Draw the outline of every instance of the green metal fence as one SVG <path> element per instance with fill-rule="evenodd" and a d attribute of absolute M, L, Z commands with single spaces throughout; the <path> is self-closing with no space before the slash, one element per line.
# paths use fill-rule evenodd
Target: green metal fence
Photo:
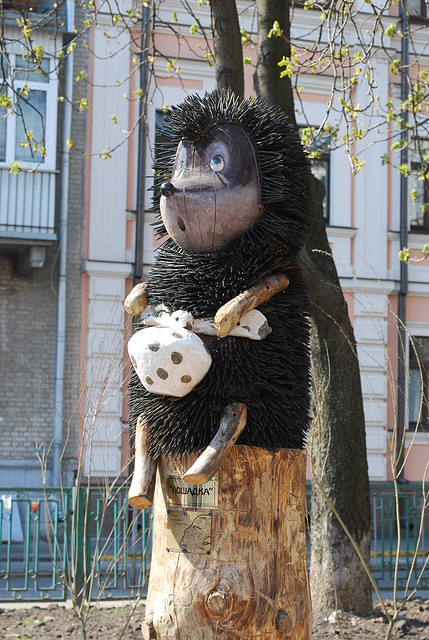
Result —
<path fill-rule="evenodd" d="M 125 597 L 134 597 L 145 592 L 150 555 L 150 513 L 132 510 L 127 503 L 127 488 L 91 488 L 65 489 L 0 489 L 0 531 L 2 543 L 0 549 L 0 601 L 49 599 L 58 601 L 72 598 L 76 601 Z"/>
<path fill-rule="evenodd" d="M 49 599 L 53 601 L 72 598 L 77 602 L 111 598 L 134 597 L 145 593 L 151 549 L 150 523 L 152 514 L 131 509 L 126 501 L 128 488 L 91 487 L 68 489 L 0 489 L 0 601 Z M 428 590 L 429 586 L 429 517 L 426 513 L 429 501 L 425 486 L 412 484 L 401 485 L 396 498 L 393 485 L 380 484 L 371 486 L 372 528 L 372 545 L 371 570 L 380 588 L 391 590 L 395 581 L 400 589 L 410 586 Z"/>
<path fill-rule="evenodd" d="M 371 566 L 372 574 L 381 589 L 391 589 L 395 581 L 399 589 L 410 589 L 429 590 L 429 485 L 407 483 L 399 485 L 396 493 L 392 484 L 371 485 L 372 529 L 372 551 Z"/>

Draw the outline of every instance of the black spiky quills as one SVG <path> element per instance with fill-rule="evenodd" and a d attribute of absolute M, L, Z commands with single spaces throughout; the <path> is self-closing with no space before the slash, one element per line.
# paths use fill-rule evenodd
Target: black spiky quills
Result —
<path fill-rule="evenodd" d="M 238 443 L 270 449 L 303 447 L 309 421 L 309 332 L 307 316 L 307 297 L 296 258 L 305 238 L 308 222 L 309 167 L 296 132 L 283 113 L 259 97 L 241 102 L 232 92 L 214 92 L 202 97 L 189 95 L 180 106 L 171 108 L 165 115 L 163 133 L 167 140 L 157 155 L 155 166 L 156 179 L 154 203 L 158 210 L 160 184 L 170 177 L 178 142 L 185 137 L 194 142 L 216 125 L 230 123 L 241 126 L 252 141 L 256 150 L 261 178 L 261 202 L 265 211 L 256 224 L 230 243 L 224 251 L 207 254 L 194 254 L 181 248 L 169 237 L 161 247 L 148 278 L 148 294 L 150 304 L 163 303 L 171 312 L 182 308 L 196 317 L 213 317 L 220 306 L 241 292 L 277 272 L 286 272 L 290 279 L 289 288 L 259 308 L 266 316 L 272 331 L 264 340 L 258 341 L 237 337 L 215 338 L 208 347 L 213 359 L 212 366 L 203 380 L 184 398 L 175 398 L 146 392 L 133 370 L 130 385 L 130 423 L 132 427 L 142 413 L 149 424 L 148 435 L 151 455 L 187 453 L 205 448 L 216 433 L 224 410 L 233 400 L 245 403 L 248 409 L 247 423 Z M 166 231 L 159 217 L 158 231 L 162 236 Z"/>

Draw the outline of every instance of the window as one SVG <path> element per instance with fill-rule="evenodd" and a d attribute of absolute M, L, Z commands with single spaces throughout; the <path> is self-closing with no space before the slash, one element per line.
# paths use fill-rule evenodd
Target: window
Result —
<path fill-rule="evenodd" d="M 4 60 L 0 71 L 1 98 L 0 115 L 0 177 L 1 181 L 0 216 L 0 238 L 25 239 L 26 243 L 33 238 L 51 240 L 55 239 L 55 182 L 57 126 L 57 76 L 50 59 L 46 56 L 39 66 L 27 60 L 17 52 L 9 55 L 9 68 Z M 17 163 L 20 172 L 10 171 L 11 163 Z"/>
<path fill-rule="evenodd" d="M 409 206 L 409 211 L 410 227 L 411 231 L 417 231 L 429 233 L 429 184 L 428 175 L 429 145 L 427 140 L 421 139 L 414 139 L 410 146 L 410 175 L 408 179 L 410 193 Z"/>
<path fill-rule="evenodd" d="M 323 204 L 323 211 L 325 220 L 328 225 L 329 221 L 330 191 L 330 161 L 331 139 L 328 133 L 323 132 L 314 141 L 311 134 L 312 127 L 299 127 L 301 138 L 306 140 L 306 148 L 311 156 L 311 168 L 313 175 L 323 183 L 325 187 L 325 196 Z"/>
<path fill-rule="evenodd" d="M 49 59 L 44 59 L 40 65 L 25 61 L 22 55 L 12 55 L 9 76 L 0 80 L 2 84 L 1 93 L 9 99 L 9 104 L 0 107 L 0 163 L 10 164 L 15 161 L 21 162 L 22 168 L 40 163 L 47 168 L 55 169 L 57 94 L 57 83 L 51 72 Z M 16 97 L 19 91 L 20 95 Z"/>
<path fill-rule="evenodd" d="M 13 10 L 22 13 L 30 12 L 35 13 L 43 13 L 51 9 L 53 4 L 52 0 L 4 0 L 4 10 Z"/>
<path fill-rule="evenodd" d="M 159 159 L 165 154 L 165 150 L 163 148 L 163 144 L 167 141 L 167 137 L 165 133 L 165 128 L 163 122 L 164 116 L 164 112 L 161 110 L 157 110 L 155 113 L 155 141 L 154 149 L 153 158 L 155 162 Z M 169 179 L 171 176 L 165 176 L 164 179 Z M 154 186 L 157 180 L 154 177 Z"/>
<path fill-rule="evenodd" d="M 159 153 L 161 145 L 166 141 L 166 137 L 164 131 L 164 127 L 163 123 L 164 113 L 163 111 L 157 110 L 155 114 L 155 160 Z"/>
<path fill-rule="evenodd" d="M 293 6 L 298 8 L 318 10 L 323 11 L 321 10 L 327 9 L 333 4 L 333 0 L 293 0 L 292 5 Z"/>
<path fill-rule="evenodd" d="M 426 0 L 406 0 L 406 9 L 411 19 L 419 20 L 423 19 L 427 19 L 428 15 L 428 9 Z"/>
<path fill-rule="evenodd" d="M 412 337 L 410 341 L 409 370 L 409 383 L 408 400 L 409 422 L 409 429 L 415 429 L 426 430 L 429 426 L 428 401 L 429 361 L 429 337 Z"/>

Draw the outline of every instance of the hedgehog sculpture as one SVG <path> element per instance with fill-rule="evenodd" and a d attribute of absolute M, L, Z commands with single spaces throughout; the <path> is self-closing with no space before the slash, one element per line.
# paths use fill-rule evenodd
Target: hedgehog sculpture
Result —
<path fill-rule="evenodd" d="M 259 97 L 242 101 L 231 92 L 214 92 L 200 97 L 194 94 L 166 112 L 163 124 L 163 140 L 155 166 L 155 207 L 159 214 L 157 229 L 160 236 L 167 235 L 144 285 L 138 285 L 128 302 L 128 312 L 136 314 L 149 305 L 129 344 L 133 368 L 130 386 L 130 424 L 134 427 L 139 416 L 144 416 L 147 446 L 150 457 L 203 451 L 215 436 L 228 406 L 247 408 L 247 421 L 237 443 L 271 450 L 303 447 L 309 420 L 309 329 L 307 317 L 307 297 L 297 259 L 306 235 L 308 223 L 309 165 L 301 147 L 299 136 L 282 111 Z M 225 309 L 230 301 L 253 298 L 257 290 L 259 298 L 245 312 L 229 322 Z M 197 341 L 199 374 L 192 369 L 193 354 L 187 362 L 185 342 Z M 272 291 L 259 297 L 261 290 Z"/>

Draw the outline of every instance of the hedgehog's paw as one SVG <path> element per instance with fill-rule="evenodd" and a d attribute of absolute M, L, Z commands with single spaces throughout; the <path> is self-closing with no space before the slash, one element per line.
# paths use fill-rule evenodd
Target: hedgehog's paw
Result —
<path fill-rule="evenodd" d="M 247 409 L 246 405 L 242 403 L 234 402 L 227 407 L 221 420 L 220 427 L 214 438 L 188 471 L 184 474 L 183 479 L 187 484 L 203 484 L 209 481 L 217 472 L 228 452 L 235 443 L 246 424 L 247 416 Z"/>

